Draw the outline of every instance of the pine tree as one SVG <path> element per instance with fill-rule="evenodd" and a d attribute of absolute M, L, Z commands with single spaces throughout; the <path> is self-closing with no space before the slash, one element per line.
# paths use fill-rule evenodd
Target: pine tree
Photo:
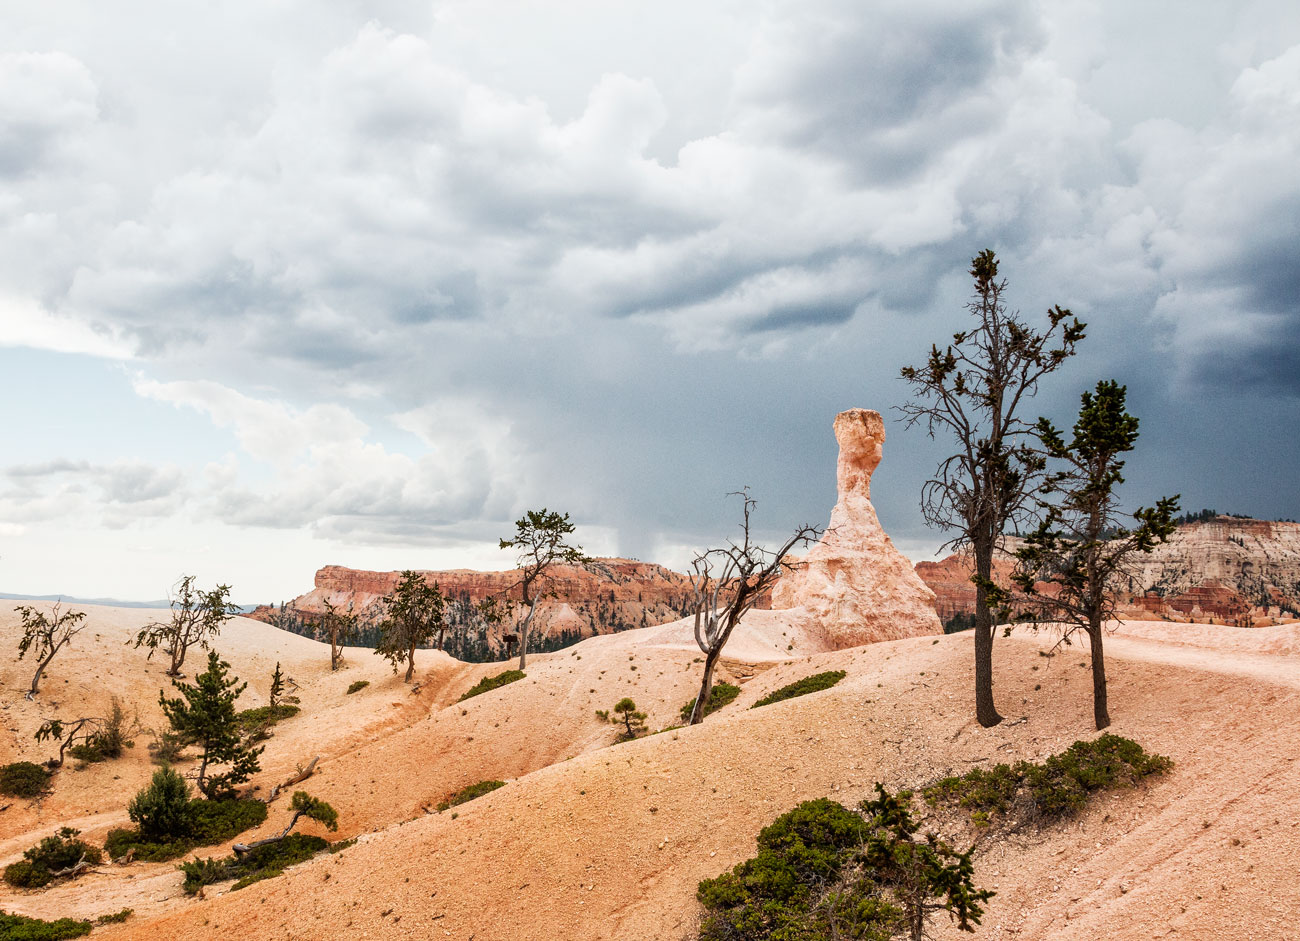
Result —
<path fill-rule="evenodd" d="M 1124 482 L 1122 455 L 1133 450 L 1138 434 L 1138 419 L 1126 411 L 1126 387 L 1108 379 L 1082 395 L 1080 413 L 1069 442 L 1047 419 L 1039 419 L 1038 432 L 1049 456 L 1065 466 L 1048 477 L 1044 490 L 1061 496 L 1059 504 L 1050 507 L 1038 529 L 1028 534 L 1018 553 L 1017 585 L 1025 592 L 1035 613 L 1064 623 L 1063 643 L 1080 629 L 1089 636 L 1094 686 L 1094 719 L 1098 731 L 1109 725 L 1103 643 L 1105 621 L 1115 618 L 1114 580 L 1133 553 L 1150 553 L 1156 544 L 1165 542 L 1175 530 L 1179 496 L 1160 499 L 1154 508 L 1138 508 L 1132 529 L 1120 526 L 1116 487 Z M 1046 581 L 1052 590 L 1040 595 L 1037 584 Z"/>
<path fill-rule="evenodd" d="M 272 717 L 275 716 L 276 707 L 284 693 L 284 686 L 283 675 L 278 660 L 272 676 L 269 697 L 269 703 L 271 710 Z"/>
<path fill-rule="evenodd" d="M 160 704 L 173 729 L 202 749 L 197 785 L 204 796 L 211 800 L 225 799 L 234 796 L 236 785 L 244 783 L 261 768 L 257 758 L 265 748 L 253 748 L 246 744 L 237 728 L 235 702 L 248 685 L 229 675 L 230 665 L 220 659 L 216 652 L 209 650 L 207 670 L 195 677 L 194 685 L 172 682 L 181 696 L 168 699 L 160 690 Z M 218 774 L 210 774 L 211 765 L 226 765 L 229 769 Z"/>
<path fill-rule="evenodd" d="M 403 572 L 393 591 L 381 599 L 384 615 L 378 626 L 380 633 L 374 653 L 389 659 L 395 672 L 401 663 L 408 664 L 404 681 L 410 683 L 414 673 L 414 658 L 416 647 L 427 643 L 435 634 L 445 629 L 445 599 L 436 583 L 430 587 L 423 575 L 408 569 Z"/>

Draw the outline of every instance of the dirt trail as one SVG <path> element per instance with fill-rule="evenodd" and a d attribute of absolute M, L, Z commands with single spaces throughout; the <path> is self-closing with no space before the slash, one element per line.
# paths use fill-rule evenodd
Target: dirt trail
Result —
<path fill-rule="evenodd" d="M 828 795 L 849 804 L 868 796 L 875 781 L 910 787 L 974 765 L 1045 756 L 1092 734 L 1087 657 L 1075 650 L 1044 660 L 1045 637 L 998 640 L 996 698 L 1008 721 L 987 731 L 971 722 L 970 635 L 913 639 L 841 651 L 816 651 L 796 623 L 765 614 L 743 628 L 732 678 L 751 672 L 738 701 L 700 725 L 620 745 L 593 713 L 630 694 L 656 729 L 670 724 L 698 682 L 697 654 L 680 624 L 603 637 L 530 661 L 527 679 L 461 704 L 455 701 L 472 682 L 507 665 L 463 665 L 421 652 L 421 691 L 414 696 L 363 651 L 341 677 L 314 668 L 320 647 L 295 652 L 305 711 L 272 740 L 264 786 L 311 751 L 328 755 L 308 789 L 338 807 L 343 834 L 361 834 L 356 845 L 239 892 L 211 886 L 204 902 L 179 897 L 179 875 L 167 867 L 119 867 L 40 894 L 0 889 L 0 908 L 48 917 L 100 914 L 130 905 L 139 913 L 124 925 L 95 932 L 105 938 L 278 938 L 675 939 L 688 937 L 698 916 L 694 886 L 753 853 L 756 831 L 801 800 Z M 1300 662 L 1286 636 L 1262 633 L 1224 634 L 1220 647 L 1180 642 L 1160 625 L 1124 625 L 1108 645 L 1114 730 L 1176 760 L 1173 773 L 1146 788 L 1105 796 L 1077 820 L 1029 836 L 991 842 L 977 859 L 977 880 L 998 890 L 977 937 L 1004 938 L 1297 938 L 1293 914 L 1300 909 L 1297 743 L 1300 739 Z M 103 782 L 95 803 L 54 795 L 38 813 L 18 807 L 0 815 L 5 848 L 31 843 L 62 814 L 113 813 L 150 769 L 142 760 L 138 772 L 120 762 L 78 773 Z M 849 674 L 835 689 L 753 711 L 749 705 L 777 686 L 828 668 Z M 426 813 L 427 806 L 456 788 L 487 777 L 510 783 L 452 813 Z M 230 660 L 257 667 L 266 637 L 232 634 Z M 341 691 L 358 676 L 373 686 L 351 697 Z M 19 678 L 10 665 L 2 680 L 11 690 Z"/>

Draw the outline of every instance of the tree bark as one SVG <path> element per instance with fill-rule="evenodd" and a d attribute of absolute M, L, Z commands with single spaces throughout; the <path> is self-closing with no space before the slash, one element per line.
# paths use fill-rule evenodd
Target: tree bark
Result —
<path fill-rule="evenodd" d="M 404 682 L 411 683 L 415 667 L 414 663 L 415 649 L 415 644 L 412 640 L 408 652 L 408 668 L 406 672 Z"/>
<path fill-rule="evenodd" d="M 186 647 L 178 641 L 174 643 L 170 652 L 171 656 L 171 667 L 167 675 L 173 677 L 181 677 L 180 669 L 185 658 L 186 651 Z"/>
<path fill-rule="evenodd" d="M 713 685 L 713 677 L 718 659 L 720 658 L 721 648 L 720 645 L 707 654 L 700 691 L 698 695 L 690 718 L 689 725 L 694 725 L 702 722 L 710 699 Z"/>
<path fill-rule="evenodd" d="M 52 651 L 38 666 L 35 672 L 27 697 L 29 700 L 34 698 L 39 692 L 39 683 L 44 671 L 52 660 L 56 651 Z"/>
<path fill-rule="evenodd" d="M 998 725 L 1003 718 L 996 710 L 993 694 L 992 654 L 995 625 L 986 599 L 983 585 L 992 577 L 992 545 L 975 544 L 972 548 L 975 555 L 976 571 L 983 584 L 977 584 L 976 605 L 976 622 L 974 632 L 976 714 L 977 720 L 982 727 L 989 728 Z"/>
<path fill-rule="evenodd" d="M 527 646 L 530 628 L 535 612 L 536 601 L 530 603 L 529 612 L 521 624 L 519 633 L 520 653 L 518 670 L 523 671 L 526 667 L 526 662 Z"/>
<path fill-rule="evenodd" d="M 1094 707 L 1095 728 L 1100 731 L 1108 727 L 1111 721 L 1108 711 L 1102 628 L 1101 624 L 1097 623 L 1088 630 L 1090 640 L 1092 667 Z"/>

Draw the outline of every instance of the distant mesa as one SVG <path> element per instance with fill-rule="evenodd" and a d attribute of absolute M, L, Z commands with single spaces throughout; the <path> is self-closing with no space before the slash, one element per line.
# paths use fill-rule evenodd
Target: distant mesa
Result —
<path fill-rule="evenodd" d="M 1150 555 L 1135 557 L 1128 576 L 1121 583 L 1121 617 L 1262 627 L 1300 618 L 1300 524 L 1212 514 L 1181 524 L 1167 543 L 1156 547 Z M 974 613 L 975 586 L 968 580 L 972 569 L 968 554 L 957 553 L 937 562 L 918 562 L 916 571 L 935 592 L 938 614 L 945 623 Z M 1008 538 L 1005 552 L 995 559 L 994 579 L 1007 585 L 1014 565 L 1015 538 Z"/>
<path fill-rule="evenodd" d="M 839 413 L 833 426 L 840 450 L 837 467 L 838 498 L 822 541 L 773 590 L 772 606 L 776 609 L 804 608 L 823 633 L 827 647 L 840 648 L 943 632 L 935 607 L 935 595 L 884 532 L 870 499 L 870 481 L 882 458 L 885 430 L 882 416 L 874 410 L 854 409 Z"/>

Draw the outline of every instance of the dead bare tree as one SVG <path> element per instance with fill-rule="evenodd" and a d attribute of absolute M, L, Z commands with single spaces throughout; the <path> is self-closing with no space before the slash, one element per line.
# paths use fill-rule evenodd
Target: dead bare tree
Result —
<path fill-rule="evenodd" d="M 17 606 L 22 621 L 23 635 L 19 643 L 19 660 L 31 651 L 39 663 L 26 696 L 30 701 L 38 694 L 40 681 L 45 670 L 59 650 L 70 642 L 84 627 L 85 612 L 70 610 L 63 611 L 60 602 L 54 604 L 48 614 L 27 605 Z"/>
<path fill-rule="evenodd" d="M 738 622 L 792 565 L 785 560 L 795 545 L 808 543 L 818 539 L 823 531 L 811 525 L 802 526 L 777 550 L 771 551 L 753 543 L 751 537 L 751 515 L 756 503 L 746 488 L 731 495 L 740 496 L 743 502 L 741 540 L 729 542 L 728 547 L 705 550 L 694 558 L 689 576 L 693 588 L 694 634 L 697 645 L 705 655 L 703 678 L 690 719 L 691 726 L 702 722 L 712 693 L 714 673 L 724 647 Z"/>
<path fill-rule="evenodd" d="M 140 630 L 134 641 L 134 647 L 148 646 L 150 659 L 159 646 L 166 651 L 172 661 L 166 675 L 176 678 L 182 676 L 180 672 L 188 649 L 195 644 L 209 650 L 209 638 L 217 635 L 225 621 L 240 613 L 239 607 L 229 601 L 230 585 L 219 585 L 207 592 L 195 587 L 196 576 L 186 574 L 177 582 L 172 591 L 170 602 L 172 613 L 170 622 L 153 622 Z"/>

